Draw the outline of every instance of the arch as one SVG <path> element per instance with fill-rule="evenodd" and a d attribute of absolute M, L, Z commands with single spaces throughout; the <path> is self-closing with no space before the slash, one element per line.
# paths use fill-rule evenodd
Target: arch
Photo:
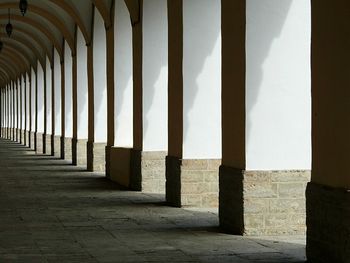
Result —
<path fill-rule="evenodd" d="M 60 55 L 61 59 L 62 57 L 62 48 L 60 43 L 50 31 L 45 27 L 35 20 L 30 18 L 25 18 L 21 16 L 17 15 L 11 15 L 11 20 L 15 21 L 29 25 L 37 30 L 42 32 L 49 40 L 55 47 Z M 7 19 L 7 15 L 3 14 L 0 14 L 0 19 Z"/>
<path fill-rule="evenodd" d="M 105 24 L 105 27 L 108 28 L 110 27 L 112 23 L 111 18 L 110 11 L 109 9 L 102 0 L 92 0 L 92 2 L 99 12 L 103 19 Z"/>
<path fill-rule="evenodd" d="M 6 56 L 11 60 L 15 62 L 13 63 L 12 63 L 16 69 L 16 73 L 21 73 L 26 71 L 26 64 L 24 59 L 20 57 L 21 56 L 17 53 L 7 49 L 6 51 L 6 49 L 1 52 L 1 53 L 4 57 Z"/>
<path fill-rule="evenodd" d="M 22 60 L 24 60 L 26 66 L 28 66 L 32 65 L 34 61 L 32 61 L 32 59 L 26 52 L 23 48 L 17 45 L 16 44 L 16 48 L 15 48 L 11 46 L 7 46 L 3 48 L 4 51 L 9 50 L 13 53 L 20 57 L 21 57 Z M 3 40 L 4 44 L 5 43 L 9 41 Z"/>
<path fill-rule="evenodd" d="M 7 61 L 6 63 L 2 60 L 0 60 L 0 66 L 6 69 L 6 70 L 9 74 L 11 81 L 14 79 L 15 79 L 16 75 L 16 69 L 14 69 L 12 64 L 14 63 L 9 64 Z M 3 55 L 0 55 L 0 57 L 3 57 Z"/>
<path fill-rule="evenodd" d="M 31 3 L 28 7 L 28 11 L 35 13 L 44 18 L 47 20 L 59 30 L 64 37 L 68 43 L 72 51 L 73 49 L 74 51 L 74 43 L 72 35 L 69 32 L 65 25 L 61 20 L 60 18 L 53 14 L 49 11 L 37 6 L 36 5 Z M 12 8 L 17 9 L 19 4 L 15 3 L 2 3 L 4 4 L 0 4 L 0 9 L 5 9 Z M 23 19 L 28 20 L 33 20 L 34 22 L 34 19 L 26 17 Z M 13 16 L 17 16 L 12 14 L 11 19 Z"/>
<path fill-rule="evenodd" d="M 68 13 L 73 19 L 76 23 L 80 29 L 84 37 L 86 44 L 89 45 L 91 41 L 91 35 L 89 34 L 87 29 L 83 21 L 78 13 L 73 6 L 70 5 L 63 1 L 59 0 L 50 0 L 50 2 L 58 6 Z"/>
<path fill-rule="evenodd" d="M 6 48 L 10 48 L 15 51 L 16 51 L 26 57 L 26 58 L 30 63 L 32 66 L 38 59 L 40 63 L 43 64 L 41 56 L 36 49 L 31 49 L 35 47 L 28 45 L 21 39 L 20 41 L 19 39 L 10 37 L 12 38 L 8 39 L 10 38 L 2 38 L 2 42 L 7 43 L 9 43 L 9 45 L 4 45 L 4 49 Z M 29 50 L 32 51 L 32 54 L 29 54 L 28 49 Z M 0 37 L 4 36 L 6 34 L 0 34 Z M 23 46 L 27 48 L 28 50 L 26 50 Z M 14 46 L 15 46 L 15 48 L 11 47 Z M 17 51 L 20 50 L 20 52 Z"/>
<path fill-rule="evenodd" d="M 11 80 L 11 78 L 9 74 L 4 68 L 0 66 L 0 71 L 3 76 L 5 76 L 6 82 L 10 82 Z"/>

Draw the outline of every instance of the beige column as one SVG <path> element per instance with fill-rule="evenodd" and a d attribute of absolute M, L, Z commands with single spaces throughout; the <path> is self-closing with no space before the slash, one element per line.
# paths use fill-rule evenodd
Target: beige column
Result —
<path fill-rule="evenodd" d="M 19 115 L 20 113 L 19 122 L 20 120 L 19 129 L 19 134 L 20 136 L 19 141 L 21 145 L 23 142 L 23 138 L 22 134 L 23 130 L 23 108 L 22 104 L 23 98 L 23 93 L 22 88 L 23 90 L 22 81 L 22 75 L 20 75 L 19 80 L 19 104 L 20 102 L 19 109 Z"/>
<path fill-rule="evenodd" d="M 28 97 L 27 90 L 27 81 L 26 74 L 25 72 L 23 77 L 24 79 L 24 89 L 23 98 L 22 98 L 24 101 L 24 124 L 23 133 L 24 131 L 23 143 L 26 147 L 27 145 L 27 126 L 28 128 L 27 119 L 28 114 L 27 109 L 27 95 Z"/>
<path fill-rule="evenodd" d="M 168 40 L 169 42 L 168 75 L 169 80 L 168 87 L 168 155 L 166 161 L 167 170 L 166 173 L 166 199 L 168 203 L 177 206 L 181 206 L 181 201 L 180 168 L 182 155 L 183 129 L 183 81 L 182 65 L 183 51 L 183 0 L 168 0 Z"/>
<path fill-rule="evenodd" d="M 236 1 L 222 0 L 222 165 L 220 168 L 220 189 L 219 210 L 220 226 L 227 231 L 235 233 L 243 233 L 244 224 L 243 213 L 243 183 L 242 172 L 246 168 L 245 152 L 245 64 L 246 60 L 245 56 L 246 20 L 246 1 L 242 0 Z"/>
<path fill-rule="evenodd" d="M 32 75 L 30 71 L 29 76 L 29 80 L 28 78 L 29 84 L 29 130 L 28 128 L 29 133 L 28 140 L 28 144 L 29 148 L 31 148 L 33 147 L 32 142 L 33 141 L 32 138 L 33 137 L 32 132 L 32 124 L 34 120 L 33 121 L 32 114 L 32 104 L 33 106 L 32 95 L 33 91 L 32 86 Z"/>
<path fill-rule="evenodd" d="M 110 24 L 106 26 L 106 42 L 107 62 L 106 60 L 107 66 L 107 142 L 105 155 L 106 165 L 106 176 L 110 178 L 110 161 L 111 149 L 114 144 L 114 140 L 115 136 L 114 135 L 115 131 L 114 122 L 114 23 L 110 22 Z M 111 9 L 112 15 L 114 12 L 114 4 Z M 114 15 L 111 16 L 111 21 L 114 21 Z"/>
<path fill-rule="evenodd" d="M 64 56 L 61 59 L 60 70 L 61 68 L 61 129 L 60 148 L 60 157 L 61 159 L 65 159 L 65 69 Z M 67 48 L 63 41 L 62 48 L 62 53 L 64 54 L 64 49 Z"/>
<path fill-rule="evenodd" d="M 349 51 L 350 35 L 350 25 L 348 21 L 350 4 L 347 0 L 336 0 L 331 3 L 323 1 L 312 1 L 312 129 L 312 176 L 311 181 L 308 185 L 306 194 L 307 202 L 307 257 L 309 262 L 337 262 L 342 263 L 349 262 L 350 254 L 349 244 L 350 240 L 349 232 L 350 226 L 350 169 L 349 165 L 350 131 L 349 113 L 350 109 L 350 89 L 350 76 L 348 71 L 350 66 L 350 55 Z"/>
<path fill-rule="evenodd" d="M 77 165 L 77 150 L 78 132 L 77 125 L 78 127 L 77 106 L 77 100 L 78 102 L 77 95 L 78 97 L 77 90 L 77 54 L 75 53 L 72 57 L 72 101 L 73 121 L 73 127 L 72 148 L 72 163 L 73 165 Z M 74 45 L 75 51 L 77 48 L 77 26 L 75 27 L 74 40 Z"/>
<path fill-rule="evenodd" d="M 92 33 L 91 38 L 91 42 L 87 46 L 87 58 L 88 92 L 88 131 L 87 154 L 87 170 L 92 172 L 94 168 L 93 161 L 94 132 L 94 75 L 93 52 L 93 36 L 94 20 L 94 16 L 95 8 L 92 8 L 92 16 L 91 27 L 90 29 Z"/>
<path fill-rule="evenodd" d="M 19 86 L 19 81 L 20 80 L 16 79 L 15 84 L 15 104 L 16 114 L 15 118 L 16 118 L 15 136 L 15 141 L 18 142 L 19 142 Z"/>

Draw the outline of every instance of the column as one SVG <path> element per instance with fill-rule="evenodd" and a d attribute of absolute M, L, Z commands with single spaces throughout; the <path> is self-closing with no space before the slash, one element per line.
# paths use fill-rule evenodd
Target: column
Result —
<path fill-rule="evenodd" d="M 347 20 L 350 3 L 344 0 L 337 0 L 330 3 L 319 1 L 312 1 L 312 129 L 312 172 L 311 181 L 308 185 L 306 193 L 307 209 L 307 259 L 311 262 L 337 262 L 342 263 L 349 262 L 350 254 L 349 240 L 350 218 L 349 206 L 350 202 L 350 183 L 348 159 L 348 151 L 350 144 L 348 114 L 350 107 L 349 97 L 350 91 L 347 87 L 350 85 L 350 78 L 348 72 L 350 57 L 348 50 L 348 44 L 350 40 L 350 25 Z"/>
<path fill-rule="evenodd" d="M 16 141 L 16 89 L 17 84 L 15 80 L 13 81 L 12 82 L 12 97 L 11 95 L 12 103 L 12 140 L 15 141 Z"/>
<path fill-rule="evenodd" d="M 64 83 L 65 81 L 64 88 L 65 89 L 64 96 L 64 102 L 65 100 L 64 109 L 64 123 L 65 121 L 64 127 L 65 131 L 64 132 L 64 159 L 71 161 L 72 159 L 72 149 L 73 127 L 73 101 L 72 86 L 73 82 L 72 75 L 72 54 L 74 55 L 69 46 L 65 40 L 64 46 L 65 44 L 64 51 Z"/>
<path fill-rule="evenodd" d="M 30 78 L 28 72 L 27 74 L 26 72 L 24 82 L 25 80 L 25 145 L 28 146 L 29 146 L 30 139 L 29 135 L 30 113 L 29 107 L 30 101 Z"/>
<path fill-rule="evenodd" d="M 223 148 L 222 165 L 220 169 L 220 184 L 219 211 L 220 225 L 225 231 L 237 234 L 252 235 L 268 235 L 305 234 L 305 187 L 310 178 L 311 154 L 310 45 L 310 14 L 310 3 L 306 1 L 261 1 L 257 0 L 237 1 L 222 1 L 222 31 L 223 40 L 222 121 Z"/>
<path fill-rule="evenodd" d="M 46 57 L 46 65 L 45 69 L 46 73 L 45 72 L 46 78 L 45 77 L 46 85 L 46 95 L 45 99 L 46 105 L 46 109 L 45 113 L 46 117 L 46 129 L 45 138 L 42 140 L 45 140 L 45 147 L 44 149 L 46 154 L 52 154 L 52 146 L 51 148 L 52 140 L 52 126 L 53 120 L 52 115 L 53 111 L 52 106 L 52 87 L 53 89 L 52 82 L 52 68 L 51 70 L 52 65 L 48 57 Z"/>
<path fill-rule="evenodd" d="M 115 142 L 117 147 L 112 148 L 113 158 L 112 164 L 114 173 L 110 176 L 113 180 L 133 190 L 156 193 L 165 193 L 165 158 L 167 154 L 167 95 L 168 73 L 168 49 L 167 0 L 152 0 L 150 1 L 143 1 L 143 5 L 140 5 L 142 17 L 135 19 L 133 29 L 130 23 L 128 11 L 123 1 L 116 1 L 115 30 L 115 68 L 116 87 L 115 102 L 115 119 L 116 131 Z M 138 136 L 140 145 L 134 145 L 132 136 L 133 122 L 137 123 L 134 136 Z M 133 75 L 136 82 L 132 80 L 132 67 L 141 62 Z M 132 43 L 132 30 L 137 37 Z M 134 53 L 134 63 L 132 63 L 132 49 Z M 137 92 L 133 94 L 132 84 Z M 137 111 L 133 111 L 132 107 L 137 107 Z M 134 41 L 134 49 L 131 48 Z M 138 91 L 142 88 L 142 92 Z"/>
<path fill-rule="evenodd" d="M 23 99 L 23 75 L 21 74 L 19 78 L 19 82 L 20 88 L 19 93 L 20 111 L 20 144 L 23 144 L 23 137 L 24 119 L 24 109 L 23 104 L 24 106 Z"/>
<path fill-rule="evenodd" d="M 53 104 L 54 116 L 53 145 L 53 155 L 57 157 L 61 157 L 61 136 L 62 132 L 61 125 L 62 127 L 61 118 L 62 113 L 61 106 L 61 98 L 62 100 L 61 91 L 61 64 L 60 57 L 57 51 L 58 50 L 54 50 L 54 54 L 53 58 L 54 62 L 54 66 L 52 74 L 53 74 L 53 87 L 54 85 L 53 94 Z"/>
<path fill-rule="evenodd" d="M 166 199 L 169 204 L 176 206 L 218 207 L 218 170 L 221 160 L 221 111 L 221 18 L 220 1 L 215 0 L 195 1 L 168 1 L 169 10 L 169 106 L 168 155 L 166 161 Z"/>
<path fill-rule="evenodd" d="M 31 140 L 30 145 L 31 149 L 37 150 L 36 149 L 36 127 L 37 123 L 36 118 L 36 109 L 37 103 L 36 99 L 37 83 L 36 76 L 36 72 L 32 67 L 31 74 L 30 88 L 31 92 L 30 99 L 30 105 L 31 119 L 30 124 L 31 122 L 30 133 L 31 133 L 30 138 Z"/>
<path fill-rule="evenodd" d="M 17 143 L 18 142 L 20 141 L 20 113 L 19 109 L 20 103 L 19 95 L 20 85 L 19 78 L 17 78 L 15 82 L 16 84 L 15 98 L 16 110 L 16 131 L 15 138 Z"/>
<path fill-rule="evenodd" d="M 43 153 L 44 151 L 44 147 L 43 149 L 45 134 L 44 135 L 45 127 L 45 104 L 44 106 L 45 100 L 45 74 L 43 66 L 38 61 L 37 70 L 37 80 L 36 82 L 37 86 L 37 96 L 36 94 L 37 102 L 37 122 L 36 133 L 37 147 L 36 149 L 37 153 Z"/>
<path fill-rule="evenodd" d="M 95 7 L 94 17 L 93 38 L 93 88 L 94 86 L 93 95 L 93 107 L 94 111 L 93 128 L 93 141 L 88 143 L 88 169 L 94 171 L 105 172 L 105 148 L 107 144 L 107 82 L 106 59 L 106 32 L 103 18 Z"/>
<path fill-rule="evenodd" d="M 76 146 L 76 154 L 72 156 L 76 156 L 76 160 L 73 159 L 73 164 L 81 166 L 87 167 L 87 152 L 88 130 L 89 129 L 88 122 L 88 113 L 89 109 L 88 104 L 88 81 L 87 58 L 87 53 L 88 49 L 86 46 L 84 38 L 82 33 L 78 27 L 77 32 L 77 50 L 76 59 L 77 63 L 76 67 L 77 73 L 77 122 L 77 140 L 75 144 Z"/>
<path fill-rule="evenodd" d="M 115 40 L 114 47 L 114 71 L 115 87 L 114 98 L 115 102 L 114 115 L 115 134 L 114 145 L 111 150 L 111 168 L 110 179 L 126 187 L 130 187 L 131 155 L 133 144 L 133 60 L 132 25 L 130 19 L 130 14 L 124 0 L 117 0 L 115 3 L 114 30 L 114 36 Z"/>

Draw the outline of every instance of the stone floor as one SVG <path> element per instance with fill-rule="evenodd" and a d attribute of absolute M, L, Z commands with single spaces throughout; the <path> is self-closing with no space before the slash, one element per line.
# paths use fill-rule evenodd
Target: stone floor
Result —
<path fill-rule="evenodd" d="M 254 262 L 305 262 L 305 237 L 265 237 L 249 238 L 219 233 L 217 214 L 209 211 L 172 208 L 164 205 L 164 197 L 121 190 L 118 186 L 107 180 L 101 175 L 85 172 L 80 168 L 71 166 L 64 161 L 48 156 L 38 155 L 16 143 L 0 139 L 0 262 L 81 262 L 85 263 L 94 262 L 235 262 L 239 263 Z"/>

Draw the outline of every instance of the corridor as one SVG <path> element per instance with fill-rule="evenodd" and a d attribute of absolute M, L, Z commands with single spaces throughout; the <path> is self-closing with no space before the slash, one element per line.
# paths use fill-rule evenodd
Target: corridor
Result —
<path fill-rule="evenodd" d="M 160 195 L 153 195 L 122 190 L 117 185 L 98 174 L 83 171 L 78 167 L 71 166 L 65 161 L 50 156 L 38 155 L 24 146 L 8 140 L 0 139 L 0 262 L 37 262 L 200 262 L 304 262 L 305 238 L 296 236 L 279 238 L 258 238 L 237 236 L 219 233 L 217 217 L 215 213 L 168 207 L 163 202 L 164 197 Z"/>

